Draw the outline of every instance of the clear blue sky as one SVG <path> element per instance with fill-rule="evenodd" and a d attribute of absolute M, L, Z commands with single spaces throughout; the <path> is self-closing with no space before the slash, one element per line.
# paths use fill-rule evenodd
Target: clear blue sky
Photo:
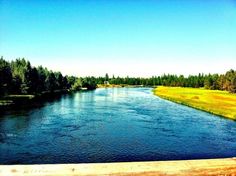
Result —
<path fill-rule="evenodd" d="M 0 0 L 0 53 L 5 59 L 10 60 L 20 57 L 24 57 L 31 61 L 32 65 L 42 65 L 51 69 L 60 71 L 64 74 L 82 76 L 91 75 L 98 76 L 106 73 L 124 76 L 142 76 L 144 77 L 166 73 L 187 74 L 196 74 L 200 72 L 209 73 L 223 73 L 231 68 L 236 69 L 236 1 L 230 0 L 182 0 L 178 1 L 156 0 L 93 0 L 54 0 Z"/>

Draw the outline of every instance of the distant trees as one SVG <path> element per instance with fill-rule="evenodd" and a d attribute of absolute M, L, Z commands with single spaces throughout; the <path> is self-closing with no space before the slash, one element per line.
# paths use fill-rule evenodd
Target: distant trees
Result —
<path fill-rule="evenodd" d="M 109 78 L 108 74 L 105 75 L 105 77 L 100 77 L 96 78 L 97 84 L 102 84 L 105 80 L 109 81 L 110 84 L 118 84 L 123 85 L 121 84 L 134 85 L 155 86 L 159 85 L 168 86 L 192 87 L 195 88 L 204 87 L 207 89 L 221 90 L 225 90 L 234 93 L 236 93 L 236 71 L 232 70 L 231 70 L 224 74 L 220 75 L 216 74 L 212 74 L 204 75 L 205 74 L 192 75 L 185 77 L 182 75 L 179 76 L 175 75 L 165 74 L 161 76 L 154 76 L 150 78 L 140 78 L 124 77 L 126 78 L 115 77 Z"/>
<path fill-rule="evenodd" d="M 80 90 L 82 87 L 82 82 L 80 78 L 77 78 L 75 82 L 72 87 L 72 90 Z"/>
<path fill-rule="evenodd" d="M 0 96 L 3 96 L 8 93 L 9 89 L 10 89 L 12 77 L 10 64 L 7 62 L 1 57 L 0 60 Z"/>
<path fill-rule="evenodd" d="M 227 90 L 231 92 L 236 93 L 236 71 L 232 70 L 228 71 L 225 75 L 223 79 L 224 81 L 223 80 L 223 85 L 224 89 L 222 90 Z"/>
<path fill-rule="evenodd" d="M 20 59 L 20 58 L 10 62 L 8 62 L 1 57 L 0 60 L 0 96 L 4 96 L 8 94 L 41 94 L 47 92 L 54 92 L 60 90 L 70 89 L 79 90 L 82 86 L 91 89 L 95 89 L 97 84 L 94 77 L 83 78 L 83 79 L 72 76 L 63 76 L 60 72 L 56 72 L 50 71 L 46 68 L 40 66 L 36 68 L 36 67 L 31 66 L 30 62 L 25 60 L 24 58 Z"/>
<path fill-rule="evenodd" d="M 82 87 L 86 87 L 88 90 L 92 90 L 97 88 L 97 81 L 95 77 L 84 77 L 86 78 L 82 78 Z"/>
<path fill-rule="evenodd" d="M 109 81 L 110 84 L 124 85 L 122 84 L 131 85 L 156 86 L 159 85 L 169 86 L 192 87 L 196 88 L 201 87 L 205 87 L 206 89 L 225 90 L 236 94 L 236 71 L 230 70 L 224 74 L 219 75 L 217 74 L 210 74 L 206 75 L 202 74 L 196 75 L 191 75 L 187 77 L 167 74 L 160 76 L 155 76 L 148 78 L 120 77 L 115 77 L 114 74 L 111 78 L 107 73 L 104 77 L 88 77 L 80 78 L 72 76 L 64 76 L 59 72 L 54 72 L 43 67 L 42 66 L 36 67 L 31 66 L 30 62 L 23 58 L 8 62 L 1 57 L 0 60 L 0 97 L 10 94 L 41 94 L 47 92 L 54 92 L 58 90 L 63 90 L 67 89 L 76 90 L 80 90 L 83 86 L 89 90 L 96 89 L 97 84 L 104 84 L 104 81 Z"/>
<path fill-rule="evenodd" d="M 107 72 L 105 76 L 105 81 L 108 81 L 109 80 L 109 76 Z"/>

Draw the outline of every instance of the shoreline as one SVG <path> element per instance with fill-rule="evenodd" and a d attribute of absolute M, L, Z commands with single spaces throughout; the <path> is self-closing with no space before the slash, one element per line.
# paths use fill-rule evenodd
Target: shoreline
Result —
<path fill-rule="evenodd" d="M 209 111 L 203 108 L 199 107 L 192 106 L 188 104 L 183 102 L 177 101 L 168 97 L 163 96 L 159 96 L 159 95 L 157 96 L 165 100 L 170 101 L 174 103 L 175 103 L 186 106 L 191 108 L 205 112 L 210 114 L 218 116 L 222 118 L 226 118 L 230 120 L 236 121 L 236 119 L 234 119 L 229 117 L 223 116 L 225 115 L 215 113 L 211 111 Z"/>
<path fill-rule="evenodd" d="M 143 87 L 147 87 L 149 86 L 139 85 L 134 85 L 122 84 L 116 85 L 118 84 L 106 84 L 108 85 L 103 84 L 99 84 L 98 83 L 97 88 L 136 88 Z"/>
<path fill-rule="evenodd" d="M 50 98 L 52 98 L 66 94 L 70 94 L 72 92 L 68 90 L 57 90 L 53 92 L 44 92 L 37 94 L 27 95 L 21 94 L 9 95 L 0 100 L 0 108 L 8 108 L 25 105 L 25 106 L 30 105 L 35 102 L 40 101 L 46 100 Z"/>
<path fill-rule="evenodd" d="M 161 98 L 172 102 L 190 107 L 199 110 L 215 115 L 220 117 L 229 119 L 235 121 L 236 121 L 236 105 L 229 106 L 231 102 L 229 103 L 228 101 L 224 100 L 224 95 L 226 95 L 229 100 L 231 95 L 236 101 L 236 95 L 228 93 L 228 92 L 216 90 L 209 90 L 197 88 L 191 88 L 173 87 L 169 87 L 159 86 L 153 90 L 154 95 L 155 95 Z M 205 95 L 203 96 L 207 96 L 208 100 L 196 91 L 202 91 Z M 218 97 L 215 100 L 214 97 Z M 227 111 L 231 111 L 230 113 Z M 191 91 L 194 90 L 193 92 Z"/>
<path fill-rule="evenodd" d="M 76 92 L 91 91 L 91 90 L 86 88 L 82 88 L 79 90 L 69 90 L 65 89 L 61 90 L 56 90 L 53 92 L 48 92 L 50 91 L 40 93 L 38 94 L 28 94 L 30 95 L 22 94 L 12 94 L 4 97 L 0 99 L 0 108 L 3 108 L 12 107 L 24 104 L 26 105 L 33 102 L 46 100 L 49 99 L 66 94 L 70 94 Z M 148 86 L 138 85 L 98 85 L 96 89 L 93 90 L 95 90 L 101 88 L 131 88 L 146 87 Z"/>
<path fill-rule="evenodd" d="M 46 91 L 48 92 L 44 92 L 37 94 L 27 95 L 21 94 L 9 95 L 1 99 L 0 100 L 0 108 L 10 108 L 19 106 L 27 106 L 32 104 L 30 103 L 41 102 L 49 100 L 62 96 L 62 95 L 71 94 L 75 92 L 91 91 L 86 88 L 82 88 L 79 90 L 70 90 L 68 89 L 56 90 L 52 92 Z"/>
<path fill-rule="evenodd" d="M 173 95 L 166 93 L 166 91 L 168 91 L 172 89 L 187 90 L 194 90 L 207 91 L 211 92 L 213 91 L 219 93 L 226 93 L 225 91 L 213 90 L 208 90 L 200 88 L 195 88 L 175 87 L 155 86 L 133 85 L 117 85 L 111 84 L 107 85 L 101 84 L 97 86 L 97 89 L 102 88 L 143 88 L 147 87 L 152 88 L 154 89 L 152 90 L 154 95 L 166 100 L 179 104 L 183 105 L 199 110 L 218 116 L 224 118 L 228 118 L 228 119 L 236 121 L 236 111 L 235 112 L 235 114 L 231 115 L 225 115 L 224 111 L 220 112 L 217 112 L 211 109 L 207 108 L 207 106 L 201 106 L 197 104 L 193 104 L 197 102 L 192 102 L 188 103 L 189 99 L 179 98 L 184 96 L 178 92 L 175 94 L 181 97 L 174 97 Z M 42 92 L 41 94 L 33 95 L 9 95 L 0 100 L 0 109 L 3 108 L 13 108 L 18 106 L 18 105 L 22 106 L 32 105 L 30 104 L 36 102 L 41 102 L 46 101 L 50 99 L 56 98 L 63 95 L 73 93 L 78 91 L 64 90 L 57 90 L 53 92 Z M 196 98 L 196 100 L 200 102 L 201 99 L 198 94 L 194 94 L 191 92 L 188 94 L 192 94 L 192 96 Z M 78 92 L 83 91 L 90 91 L 82 87 L 82 89 Z M 163 87 L 165 89 L 165 93 L 158 91 L 161 89 L 162 92 Z M 236 100 L 236 95 L 227 93 L 229 95 L 235 96 L 235 102 Z M 211 102 L 214 102 L 212 100 L 207 103 Z M 236 110 L 236 105 L 235 107 L 235 110 Z"/>

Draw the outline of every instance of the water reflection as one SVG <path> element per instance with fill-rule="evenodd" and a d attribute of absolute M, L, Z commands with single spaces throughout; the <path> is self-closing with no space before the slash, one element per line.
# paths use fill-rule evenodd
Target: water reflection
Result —
<path fill-rule="evenodd" d="M 4 164 L 33 163 L 74 163 L 97 162 L 110 162 L 154 160 L 190 159 L 205 158 L 228 157 L 236 155 L 236 122 L 225 119 L 164 100 L 152 95 L 151 89 L 147 88 L 116 88 L 114 89 L 98 89 L 94 91 L 83 92 L 67 95 L 63 95 L 43 102 L 39 102 L 29 107 L 22 106 L 18 109 L 1 111 L 0 124 L 0 163 Z"/>

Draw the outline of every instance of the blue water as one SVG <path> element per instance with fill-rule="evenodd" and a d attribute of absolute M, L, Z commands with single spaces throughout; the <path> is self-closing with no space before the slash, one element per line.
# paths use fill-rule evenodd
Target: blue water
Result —
<path fill-rule="evenodd" d="M 150 88 L 115 88 L 113 89 L 98 89 L 94 91 L 82 92 L 70 95 L 65 95 L 54 101 L 47 102 L 40 106 L 25 109 L 6 111 L 0 117 L 0 164 L 57 163 L 72 163 L 105 162 L 138 161 L 189 159 L 230 157 L 236 156 L 236 122 L 229 120 L 197 110 L 161 99 L 153 95 Z"/>

